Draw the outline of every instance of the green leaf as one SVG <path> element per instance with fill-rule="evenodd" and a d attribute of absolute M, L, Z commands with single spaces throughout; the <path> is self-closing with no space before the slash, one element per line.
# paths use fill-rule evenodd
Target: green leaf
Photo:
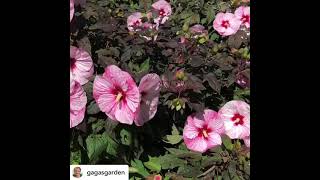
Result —
<path fill-rule="evenodd" d="M 217 146 L 214 148 L 210 149 L 210 152 L 218 153 L 222 152 L 222 150 L 221 146 Z"/>
<path fill-rule="evenodd" d="M 239 180 L 239 178 L 236 171 L 237 162 L 235 161 L 230 161 L 228 168 L 229 176 L 230 176 L 232 180 Z"/>
<path fill-rule="evenodd" d="M 202 18 L 201 20 L 201 24 L 205 24 L 207 20 L 207 18 Z"/>
<path fill-rule="evenodd" d="M 222 135 L 222 140 L 223 144 L 226 148 L 227 149 L 231 151 L 232 151 L 234 146 L 231 141 L 231 140 L 228 136 L 224 135 L 223 137 Z"/>
<path fill-rule="evenodd" d="M 231 180 L 229 174 L 227 170 L 226 170 L 222 172 L 222 179 L 225 180 Z"/>
<path fill-rule="evenodd" d="M 179 158 L 190 158 L 194 160 L 201 160 L 202 154 L 197 152 L 193 152 L 186 150 L 177 149 L 173 148 L 166 148 L 170 153 L 178 157 Z"/>
<path fill-rule="evenodd" d="M 100 108 L 98 106 L 95 101 L 92 101 L 87 107 L 87 114 L 92 115 L 92 114 L 96 114 L 100 112 Z"/>
<path fill-rule="evenodd" d="M 182 106 L 180 104 L 176 106 L 176 111 L 179 111 L 180 110 Z"/>
<path fill-rule="evenodd" d="M 81 163 L 81 152 L 79 149 L 78 151 L 72 152 L 71 151 L 70 160 L 71 165 L 77 165 Z"/>
<path fill-rule="evenodd" d="M 135 172 L 143 176 L 144 177 L 151 175 L 149 173 L 145 168 L 142 162 L 143 161 L 141 161 L 137 159 L 133 159 L 135 160 L 131 160 L 131 167 L 132 167 L 137 171 Z"/>
<path fill-rule="evenodd" d="M 145 167 L 146 167 L 152 171 L 154 171 L 158 173 L 161 171 L 160 159 L 158 157 L 154 157 L 148 156 L 149 157 L 149 161 L 148 162 L 144 162 Z"/>
<path fill-rule="evenodd" d="M 165 139 L 164 142 L 171 144 L 177 144 L 183 139 L 181 135 L 168 135 L 166 136 L 167 142 Z"/>
<path fill-rule="evenodd" d="M 193 14 L 191 10 L 187 10 L 189 11 L 183 11 L 180 15 L 180 19 L 186 19 L 192 16 Z"/>
<path fill-rule="evenodd" d="M 178 168 L 177 174 L 181 175 L 185 177 L 195 177 L 200 174 L 202 173 L 200 169 L 200 167 L 191 166 L 189 165 L 185 165 L 187 166 L 182 166 Z"/>
<path fill-rule="evenodd" d="M 202 44 L 206 42 L 206 38 L 201 38 L 201 40 L 200 38 L 198 42 L 201 44 Z"/>
<path fill-rule="evenodd" d="M 91 162 L 97 160 L 102 153 L 105 152 L 111 155 L 116 156 L 117 152 L 118 144 L 110 137 L 105 133 L 101 134 L 92 134 L 88 136 L 86 140 L 88 156 Z"/>
<path fill-rule="evenodd" d="M 176 167 L 179 167 L 184 165 L 187 164 L 187 161 L 180 159 L 175 156 L 171 154 L 167 154 L 159 157 L 161 167 L 163 168 L 161 169 L 172 169 Z"/>
<path fill-rule="evenodd" d="M 182 28 L 183 31 L 186 32 L 188 31 L 189 27 L 189 22 L 187 22 L 189 21 L 185 22 Z"/>
<path fill-rule="evenodd" d="M 172 126 L 172 132 L 171 130 L 172 135 L 179 135 L 179 132 L 176 126 L 175 125 L 174 123 Z"/>
<path fill-rule="evenodd" d="M 215 40 L 219 38 L 219 37 L 216 33 L 212 33 L 212 36 L 211 34 L 210 39 L 214 41 Z"/>
<path fill-rule="evenodd" d="M 103 119 L 99 119 L 97 122 L 92 124 L 92 129 L 94 133 L 97 133 L 103 129 L 105 125 L 105 120 Z"/>
<path fill-rule="evenodd" d="M 166 140 L 163 141 L 170 144 L 177 144 L 183 139 L 181 135 L 179 135 L 179 132 L 175 125 L 176 124 L 173 124 L 171 134 L 173 135 L 166 135 Z"/>
<path fill-rule="evenodd" d="M 220 155 L 218 154 L 213 155 L 215 156 L 210 157 L 206 156 L 202 157 L 201 165 L 205 168 L 206 167 L 211 166 L 218 163 L 218 164 L 222 162 L 222 159 Z"/>
<path fill-rule="evenodd" d="M 197 12 L 197 14 L 193 14 L 190 18 L 189 24 L 196 24 L 200 23 L 200 16 Z"/>
<path fill-rule="evenodd" d="M 207 20 L 208 24 L 212 22 L 214 20 L 216 12 L 215 14 L 215 10 L 213 6 L 209 6 L 207 9 Z"/>
<path fill-rule="evenodd" d="M 230 161 L 228 168 L 229 173 L 231 174 L 235 174 L 236 172 L 236 168 L 237 162 L 233 161 Z"/>
<path fill-rule="evenodd" d="M 250 175 L 250 169 L 249 162 L 245 162 L 243 166 L 245 166 L 243 168 L 245 173 L 249 175 Z"/>
<path fill-rule="evenodd" d="M 88 122 L 86 123 L 90 124 L 95 122 L 99 119 L 97 117 L 89 116 L 88 118 Z"/>
<path fill-rule="evenodd" d="M 132 133 L 126 129 L 122 129 L 120 132 L 121 142 L 122 144 L 130 146 L 132 143 Z"/>
<path fill-rule="evenodd" d="M 140 65 L 139 72 L 148 72 L 150 67 L 150 59 L 149 58 L 147 59 Z"/>

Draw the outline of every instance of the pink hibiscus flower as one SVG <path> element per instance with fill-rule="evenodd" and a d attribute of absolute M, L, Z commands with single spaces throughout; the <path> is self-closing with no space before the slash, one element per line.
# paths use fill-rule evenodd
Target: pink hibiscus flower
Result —
<path fill-rule="evenodd" d="M 70 0 L 70 21 L 71 23 L 74 13 L 74 0 Z"/>
<path fill-rule="evenodd" d="M 250 147 L 250 136 L 247 137 L 243 139 L 245 144 L 249 149 Z"/>
<path fill-rule="evenodd" d="M 85 113 L 87 100 L 86 94 L 81 85 L 77 81 L 71 80 L 70 83 L 70 128 L 74 127 L 81 123 L 83 121 Z"/>
<path fill-rule="evenodd" d="M 218 13 L 213 23 L 213 26 L 216 31 L 221 35 L 223 36 L 227 36 L 235 34 L 238 30 L 240 28 L 241 22 L 239 19 L 237 19 L 235 15 L 231 13 Z"/>
<path fill-rule="evenodd" d="M 151 5 L 153 9 L 156 13 L 158 17 L 154 19 L 154 22 L 157 24 L 164 24 L 169 18 L 169 17 L 172 13 L 171 5 L 166 1 L 164 0 L 159 0 Z"/>
<path fill-rule="evenodd" d="M 224 121 L 224 125 L 226 133 L 231 139 L 241 139 L 245 138 L 250 135 L 250 106 L 246 103 L 242 101 L 237 100 L 233 100 L 226 103 L 219 111 L 219 115 L 220 119 Z"/>
<path fill-rule="evenodd" d="M 93 88 L 93 96 L 99 107 L 110 119 L 118 121 L 125 124 L 132 124 L 135 118 L 137 109 L 140 103 L 140 95 L 139 90 L 131 76 L 127 72 L 123 71 L 115 65 L 111 65 L 106 67 L 103 76 L 96 76 L 94 81 Z"/>
<path fill-rule="evenodd" d="M 142 126 L 145 123 L 152 119 L 155 115 L 157 111 L 157 108 L 159 99 L 160 91 L 160 86 L 161 82 L 160 77 L 156 74 L 148 74 L 143 77 L 142 78 L 139 85 L 139 89 L 141 97 L 141 100 L 140 105 L 137 112 L 135 120 L 135 124 L 138 126 Z"/>
<path fill-rule="evenodd" d="M 222 142 L 220 134 L 224 133 L 224 128 L 223 123 L 224 122 L 219 119 L 218 118 L 218 113 L 212 110 L 206 109 L 203 113 L 199 113 L 195 115 L 188 116 L 187 120 L 187 124 L 185 126 L 183 131 L 183 135 L 184 141 L 188 149 L 202 153 L 216 146 L 221 145 Z"/>
<path fill-rule="evenodd" d="M 133 15 L 128 16 L 127 21 L 127 27 L 129 30 L 130 31 L 136 31 L 140 30 L 140 28 L 142 25 L 143 24 L 142 21 L 143 16 L 142 15 L 140 12 L 136 12 L 132 14 Z"/>
<path fill-rule="evenodd" d="M 78 81 L 81 85 L 83 85 L 88 82 L 90 77 L 92 76 L 94 71 L 94 67 L 92 59 L 89 54 L 89 53 L 80 48 L 74 47 L 75 46 L 70 46 L 70 72 L 71 72 L 74 79 L 74 80 Z"/>
<path fill-rule="evenodd" d="M 237 18 L 241 21 L 243 25 L 245 25 L 246 28 L 250 28 L 250 7 L 241 6 L 237 8 L 234 13 L 236 17 Z"/>

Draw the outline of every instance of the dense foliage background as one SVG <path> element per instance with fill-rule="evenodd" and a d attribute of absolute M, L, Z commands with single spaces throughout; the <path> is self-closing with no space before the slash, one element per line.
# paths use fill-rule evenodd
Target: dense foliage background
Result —
<path fill-rule="evenodd" d="M 249 179 L 250 171 L 250 154 L 249 149 L 245 147 L 242 140 L 230 140 L 227 136 L 223 136 L 223 145 L 201 154 L 188 150 L 183 142 L 182 133 L 187 117 L 191 114 L 207 108 L 217 111 L 228 101 L 238 99 L 242 100 L 250 104 L 250 63 L 250 35 L 248 30 L 241 29 L 234 35 L 222 37 L 212 28 L 213 21 L 217 12 L 232 12 L 241 5 L 249 5 L 241 1 L 203 0 L 171 0 L 172 14 L 167 22 L 159 27 L 158 34 L 156 41 L 149 41 L 136 33 L 130 33 L 127 28 L 127 17 L 136 11 L 147 12 L 154 1 L 150 0 L 88 0 L 84 3 L 75 5 L 75 15 L 71 23 L 71 45 L 83 48 L 90 53 L 94 63 L 94 75 L 91 80 L 83 86 L 87 96 L 87 108 L 84 121 L 75 128 L 70 129 L 71 164 L 126 164 L 130 165 L 131 179 L 151 178 L 158 173 L 164 178 L 179 179 L 195 178 L 200 179 Z M 140 127 L 122 124 L 112 121 L 101 111 L 92 97 L 93 82 L 95 74 L 102 74 L 105 67 L 114 63 L 123 70 L 129 72 L 137 83 L 147 73 L 155 73 L 161 76 L 164 84 L 162 88 L 157 113 L 153 119 Z M 209 33 L 198 38 L 192 38 L 188 28 L 196 24 L 202 24 Z M 181 37 L 187 37 L 187 41 L 181 44 Z M 177 75 L 178 69 L 181 73 Z"/>

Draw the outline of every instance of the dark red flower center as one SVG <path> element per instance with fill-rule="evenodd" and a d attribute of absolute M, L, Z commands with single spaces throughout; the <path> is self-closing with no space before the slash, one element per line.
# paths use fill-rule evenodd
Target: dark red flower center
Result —
<path fill-rule="evenodd" d="M 243 118 L 244 120 L 244 116 L 243 116 L 238 113 L 234 114 L 234 115 L 231 119 L 237 127 L 237 125 L 243 125 L 244 123 Z"/>
<path fill-rule="evenodd" d="M 159 15 L 162 16 L 164 16 L 165 12 L 165 10 L 164 9 L 160 9 L 159 11 Z"/>
<path fill-rule="evenodd" d="M 75 65 L 76 59 L 74 58 L 70 58 L 70 65 L 71 69 L 73 69 L 77 66 Z"/>
<path fill-rule="evenodd" d="M 141 97 L 145 96 L 146 94 L 147 93 L 143 91 L 141 92 L 140 93 Z"/>
<path fill-rule="evenodd" d="M 243 23 L 249 23 L 249 15 L 243 15 L 241 20 L 242 20 Z"/>
<path fill-rule="evenodd" d="M 199 132 L 198 137 L 204 137 L 202 138 L 207 139 L 209 136 L 209 134 L 212 130 L 206 126 L 202 127 L 204 128 L 199 128 L 198 131 Z"/>
<path fill-rule="evenodd" d="M 223 20 L 221 24 L 221 26 L 227 29 L 230 25 L 229 21 L 227 20 Z"/>
<path fill-rule="evenodd" d="M 134 22 L 133 25 L 135 27 L 139 26 L 140 25 L 140 21 L 138 20 Z"/>
<path fill-rule="evenodd" d="M 125 99 L 125 94 L 123 90 L 121 88 L 117 87 L 113 90 L 112 94 L 115 95 L 116 101 L 117 102 L 121 101 L 121 100 Z"/>

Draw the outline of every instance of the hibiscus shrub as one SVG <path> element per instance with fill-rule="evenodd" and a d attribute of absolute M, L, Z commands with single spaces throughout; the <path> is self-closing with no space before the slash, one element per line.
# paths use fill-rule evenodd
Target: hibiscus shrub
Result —
<path fill-rule="evenodd" d="M 200 0 L 81 0 L 70 0 L 70 24 L 71 28 L 70 41 L 70 134 L 71 164 L 129 164 L 130 179 L 189 179 L 250 179 L 250 44 L 250 1 L 233 0 L 229 1 L 217 0 L 208 1 Z"/>

